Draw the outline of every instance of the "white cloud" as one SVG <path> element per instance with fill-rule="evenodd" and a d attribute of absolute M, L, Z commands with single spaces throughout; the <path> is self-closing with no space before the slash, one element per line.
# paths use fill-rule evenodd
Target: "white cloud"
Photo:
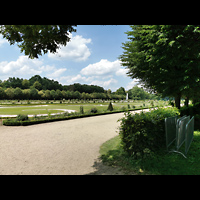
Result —
<path fill-rule="evenodd" d="M 55 54 L 51 53 L 48 54 L 48 57 L 53 59 L 60 60 L 71 60 L 79 62 L 82 61 L 86 61 L 91 54 L 90 50 L 89 49 L 86 44 L 88 44 L 92 42 L 92 41 L 90 38 L 88 39 L 83 38 L 81 35 L 77 35 L 73 37 L 71 33 L 70 32 L 69 36 L 71 39 L 71 41 L 66 44 L 68 45 L 64 46 L 61 46 L 61 48 Z"/>
<path fill-rule="evenodd" d="M 44 66 L 43 61 L 36 59 L 30 59 L 26 56 L 19 56 L 19 57 L 16 61 L 12 61 L 8 62 L 6 61 L 0 62 L 0 79 L 1 79 L 5 80 L 6 78 L 15 76 L 17 77 L 30 78 L 30 76 L 37 75 L 35 74 L 40 75 L 44 72 L 53 72 L 50 74 L 54 77 L 61 75 L 66 69 L 58 69 L 54 67 L 56 66 L 45 65 Z"/>
<path fill-rule="evenodd" d="M 81 70 L 79 74 L 70 76 L 64 76 L 60 77 L 58 81 L 62 83 L 63 85 L 67 85 L 76 83 L 92 85 L 98 85 L 106 89 L 112 89 L 112 90 L 117 88 L 118 80 L 113 76 L 125 76 L 127 71 L 127 70 L 122 68 L 120 61 L 118 60 L 111 62 L 106 59 L 103 59 L 96 63 L 89 65 Z"/>
<path fill-rule="evenodd" d="M 55 66 L 46 65 L 44 66 L 39 67 L 40 70 L 44 72 L 47 72 L 55 70 Z"/>
<path fill-rule="evenodd" d="M 62 69 L 58 69 L 53 72 L 54 73 L 48 74 L 47 75 L 48 77 L 53 78 L 59 77 L 60 75 L 64 73 L 67 69 L 65 68 L 60 68 Z"/>
<path fill-rule="evenodd" d="M 139 79 L 133 79 L 131 82 L 130 81 L 126 87 L 126 90 L 130 90 L 131 89 L 135 86 L 142 87 L 139 83 Z"/>
<path fill-rule="evenodd" d="M 91 82 L 91 85 L 97 85 L 101 86 L 106 89 L 109 89 L 115 87 L 113 85 L 117 84 L 119 82 L 115 79 L 111 78 L 111 79 L 106 81 L 102 81 L 96 80 Z"/>
<path fill-rule="evenodd" d="M 93 79 L 94 81 L 94 77 L 88 77 L 88 78 L 84 76 L 82 76 L 79 74 L 75 76 L 61 76 L 63 77 L 59 78 L 59 81 L 63 84 L 68 84 L 66 85 L 70 84 L 79 83 L 83 84 L 91 82 Z"/>
<path fill-rule="evenodd" d="M 83 76 L 79 74 L 75 76 L 64 76 L 60 78 L 59 79 L 58 81 L 64 85 L 68 85 L 76 83 L 92 85 L 97 85 L 102 87 L 106 89 L 110 89 L 111 87 L 111 89 L 116 88 L 116 85 L 118 82 L 119 81 L 113 78 L 106 79 L 102 80 L 103 79 L 99 80 L 99 77 L 95 76 L 91 76 L 89 77 Z"/>
<path fill-rule="evenodd" d="M 119 76 L 127 77 L 127 75 L 128 69 L 122 68 L 122 67 L 116 71 L 116 75 Z"/>
<path fill-rule="evenodd" d="M 91 64 L 81 70 L 81 74 L 89 76 L 102 76 L 113 75 L 122 76 L 126 76 L 127 70 L 128 69 L 123 69 L 123 67 L 121 65 L 121 61 L 117 60 L 113 62 L 111 62 L 106 59 L 101 59 L 101 61 L 93 64 Z"/>
<path fill-rule="evenodd" d="M 95 76 L 95 75 L 99 76 L 112 74 L 112 73 L 116 72 L 116 70 L 120 68 L 120 64 L 118 60 L 117 60 L 113 62 L 111 62 L 106 59 L 101 59 L 101 61 L 93 64 L 91 64 L 81 70 L 81 74 L 91 76 L 91 75 Z"/>
<path fill-rule="evenodd" d="M 35 74 L 39 74 L 43 72 L 40 69 L 39 71 L 39 66 L 43 65 L 42 64 L 42 62 L 38 60 L 35 59 L 33 60 L 27 58 L 29 57 L 25 56 L 21 56 L 15 61 L 8 62 L 6 61 L 0 62 L 0 67 L 1 75 L 3 74 L 7 75 L 11 75 L 12 74 L 13 76 L 18 75 L 18 76 L 20 75 Z"/>

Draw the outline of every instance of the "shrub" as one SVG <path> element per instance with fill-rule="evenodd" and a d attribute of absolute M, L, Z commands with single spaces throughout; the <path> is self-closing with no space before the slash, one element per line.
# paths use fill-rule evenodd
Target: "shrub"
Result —
<path fill-rule="evenodd" d="M 84 114 L 84 110 L 83 106 L 80 106 L 80 114 Z"/>
<path fill-rule="evenodd" d="M 17 116 L 17 121 L 27 121 L 28 119 L 28 115 L 24 115 L 20 114 Z"/>
<path fill-rule="evenodd" d="M 3 121 L 3 125 L 8 126 L 20 126 L 21 125 L 19 121 L 16 121 L 16 119 L 7 119 Z"/>
<path fill-rule="evenodd" d="M 93 107 L 90 111 L 90 113 L 97 113 L 98 111 L 96 107 L 94 109 Z"/>
<path fill-rule="evenodd" d="M 111 102 L 110 102 L 108 107 L 107 110 L 112 111 L 113 111 L 113 107 Z"/>
<path fill-rule="evenodd" d="M 151 111 L 146 113 L 142 112 L 140 114 L 136 114 L 134 115 L 129 113 L 125 113 L 125 117 L 120 120 L 121 121 L 120 130 L 120 135 L 122 142 L 122 146 L 124 150 L 125 151 L 131 156 L 137 157 L 139 155 L 143 157 L 145 153 L 146 152 L 158 150 L 164 147 L 166 143 L 165 138 L 165 124 L 164 122 L 165 118 L 171 117 L 179 115 L 179 112 L 177 108 L 159 108 L 161 109 L 153 110 Z"/>

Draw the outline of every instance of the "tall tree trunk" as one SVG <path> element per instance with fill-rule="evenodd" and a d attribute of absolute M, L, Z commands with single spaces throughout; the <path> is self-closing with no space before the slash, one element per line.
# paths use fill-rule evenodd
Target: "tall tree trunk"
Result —
<path fill-rule="evenodd" d="M 180 94 L 179 92 L 175 98 L 175 105 L 179 110 L 180 108 L 181 96 L 181 92 Z"/>

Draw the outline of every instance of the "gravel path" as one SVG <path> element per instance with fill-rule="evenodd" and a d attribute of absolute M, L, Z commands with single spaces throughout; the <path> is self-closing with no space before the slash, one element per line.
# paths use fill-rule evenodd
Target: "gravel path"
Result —
<path fill-rule="evenodd" d="M 105 142 L 119 134 L 116 132 L 119 125 L 118 119 L 124 117 L 123 112 L 118 114 L 115 114 L 100 116 L 78 119 L 30 126 L 24 127 L 12 127 L 0 126 L 0 174 L 61 174 L 73 175 L 94 174 L 123 174 L 119 170 L 104 166 L 102 164 L 98 159 L 100 146 Z"/>

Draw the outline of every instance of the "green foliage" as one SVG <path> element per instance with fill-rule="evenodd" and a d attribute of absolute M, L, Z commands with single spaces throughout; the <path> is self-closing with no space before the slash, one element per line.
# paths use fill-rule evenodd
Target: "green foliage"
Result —
<path fill-rule="evenodd" d="M 15 119 L 7 119 L 3 121 L 3 125 L 8 126 L 19 126 L 22 124 L 20 122 Z"/>
<path fill-rule="evenodd" d="M 112 111 L 113 111 L 113 107 L 111 102 L 110 102 L 108 107 L 107 110 Z"/>
<path fill-rule="evenodd" d="M 20 114 L 17 116 L 17 121 L 27 121 L 28 119 L 28 115 L 24 115 Z"/>
<path fill-rule="evenodd" d="M 28 100 L 29 99 L 38 100 L 38 99 L 42 100 L 46 100 L 75 99 L 85 99 L 83 100 L 100 99 L 104 100 L 109 99 L 118 100 L 125 99 L 126 97 L 124 88 L 118 89 L 118 92 L 112 92 L 109 89 L 108 92 L 102 87 L 94 85 L 89 85 L 83 84 L 83 85 L 76 83 L 72 85 L 62 85 L 58 82 L 38 75 L 35 75 L 28 80 L 26 79 L 21 79 L 13 77 L 3 81 L 0 80 L 0 99 L 20 99 L 20 100 L 24 99 Z M 143 97 L 147 98 L 147 97 L 151 98 L 151 96 L 142 89 L 142 93 L 140 89 L 133 94 L 139 98 L 137 99 L 143 99 Z M 147 95 L 143 95 L 144 92 Z M 130 98 L 133 97 L 129 95 Z"/>
<path fill-rule="evenodd" d="M 199 54 L 200 50 L 200 25 L 135 25 L 131 26 L 131 30 L 126 33 L 128 36 L 129 41 L 123 44 L 124 53 L 120 57 L 123 66 L 129 69 L 128 75 L 132 78 L 139 79 L 147 87 L 156 92 L 163 94 L 163 96 L 168 96 L 175 97 L 176 106 L 180 108 L 180 100 L 181 96 L 186 95 L 189 97 L 193 97 L 196 95 L 200 96 L 199 90 L 198 90 L 200 83 L 199 79 L 200 75 L 200 58 Z"/>
<path fill-rule="evenodd" d="M 30 85 L 29 80 L 25 79 L 22 81 L 22 89 L 28 89 Z"/>
<path fill-rule="evenodd" d="M 125 89 L 123 87 L 119 87 L 121 88 L 117 89 L 116 94 L 121 95 L 126 95 Z"/>
<path fill-rule="evenodd" d="M 84 110 L 83 106 L 80 106 L 80 114 L 84 114 Z"/>
<path fill-rule="evenodd" d="M 76 29 L 73 27 L 77 25 L 75 25 L 1 25 L 0 28 L 0 34 L 9 41 L 10 45 L 12 45 L 16 43 L 18 43 L 18 47 L 22 50 L 20 51 L 23 52 L 31 58 L 38 58 L 38 55 L 42 55 L 42 50 L 45 55 L 49 50 L 52 53 L 56 53 L 56 51 L 60 46 L 61 45 L 65 45 L 70 41 L 69 34 L 69 33 L 76 32 Z"/>
<path fill-rule="evenodd" d="M 143 113 L 133 115 L 129 113 L 125 113 L 125 117 L 120 120 L 121 121 L 120 130 L 120 135 L 122 142 L 123 149 L 131 156 L 137 157 L 138 156 L 144 156 L 144 154 L 150 151 L 154 151 L 160 149 L 164 147 L 166 143 L 165 140 L 165 124 L 164 122 L 165 118 L 171 117 L 179 115 L 179 112 L 177 108 L 158 108 L 160 109 L 150 111 L 152 112 Z"/>
<path fill-rule="evenodd" d="M 129 97 L 131 99 L 137 100 L 141 100 L 150 99 L 150 94 L 145 91 L 144 90 L 144 89 L 137 86 L 134 87 L 128 91 Z"/>
<path fill-rule="evenodd" d="M 21 89 L 18 87 L 14 89 L 14 95 L 16 99 L 21 99 L 22 95 L 23 94 Z"/>
<path fill-rule="evenodd" d="M 37 89 L 37 90 L 41 90 L 42 88 L 42 86 L 40 82 L 39 81 L 35 81 L 35 84 L 34 82 L 33 87 Z"/>
<path fill-rule="evenodd" d="M 14 95 L 14 89 L 12 88 L 7 88 L 5 91 L 6 97 L 9 99 L 13 99 Z"/>
<path fill-rule="evenodd" d="M 96 107 L 94 109 L 93 107 L 90 111 L 90 113 L 97 113 L 98 111 Z"/>
<path fill-rule="evenodd" d="M 26 117 L 24 118 L 28 120 L 23 121 L 20 121 L 16 119 L 7 119 L 3 121 L 3 124 L 6 126 L 24 126 L 36 124 L 52 122 L 54 121 L 67 120 L 86 117 L 104 115 L 110 114 L 119 113 L 123 112 L 127 110 L 127 107 L 124 106 L 123 109 L 116 105 L 117 106 L 115 110 L 111 111 L 107 111 L 102 108 L 104 107 L 99 107 L 98 111 L 96 108 L 92 108 L 92 105 L 88 105 L 84 106 L 86 110 L 84 113 L 85 114 L 77 113 L 68 113 L 68 112 L 53 116 L 52 116 L 49 112 L 47 117 L 43 116 L 39 117 L 40 116 L 34 116 L 32 119 L 31 117 L 27 119 Z M 17 109 L 17 107 L 13 107 L 8 113 L 8 109 L 1 109 L 1 111 L 4 110 L 5 114 L 15 114 L 20 112 L 20 111 L 25 108 L 20 108 L 20 105 Z M 25 114 L 35 114 L 34 107 L 33 110 L 34 112 L 29 111 L 28 113 Z M 69 109 L 75 109 L 78 107 L 76 106 L 70 106 Z M 52 110 L 58 108 L 54 106 L 53 105 Z M 138 110 L 141 108 L 135 108 L 131 110 Z M 50 103 L 48 99 L 45 103 L 47 104 Z M 40 114 L 46 114 L 46 112 L 42 113 Z M 29 100 L 27 103 L 31 103 Z M 59 108 L 63 108 L 61 107 L 57 107 Z"/>
<path fill-rule="evenodd" d="M 187 159 L 183 158 L 180 154 L 163 152 L 159 151 L 153 153 L 141 159 L 133 159 L 132 157 L 128 157 L 126 152 L 123 151 L 120 144 L 121 141 L 119 136 L 117 136 L 108 141 L 101 146 L 100 149 L 101 158 L 104 164 L 114 167 L 120 167 L 126 175 L 184 175 L 200 175 L 199 164 L 200 166 L 200 147 L 199 149 L 200 143 L 200 134 L 199 130 L 194 132 L 194 137 Z"/>

